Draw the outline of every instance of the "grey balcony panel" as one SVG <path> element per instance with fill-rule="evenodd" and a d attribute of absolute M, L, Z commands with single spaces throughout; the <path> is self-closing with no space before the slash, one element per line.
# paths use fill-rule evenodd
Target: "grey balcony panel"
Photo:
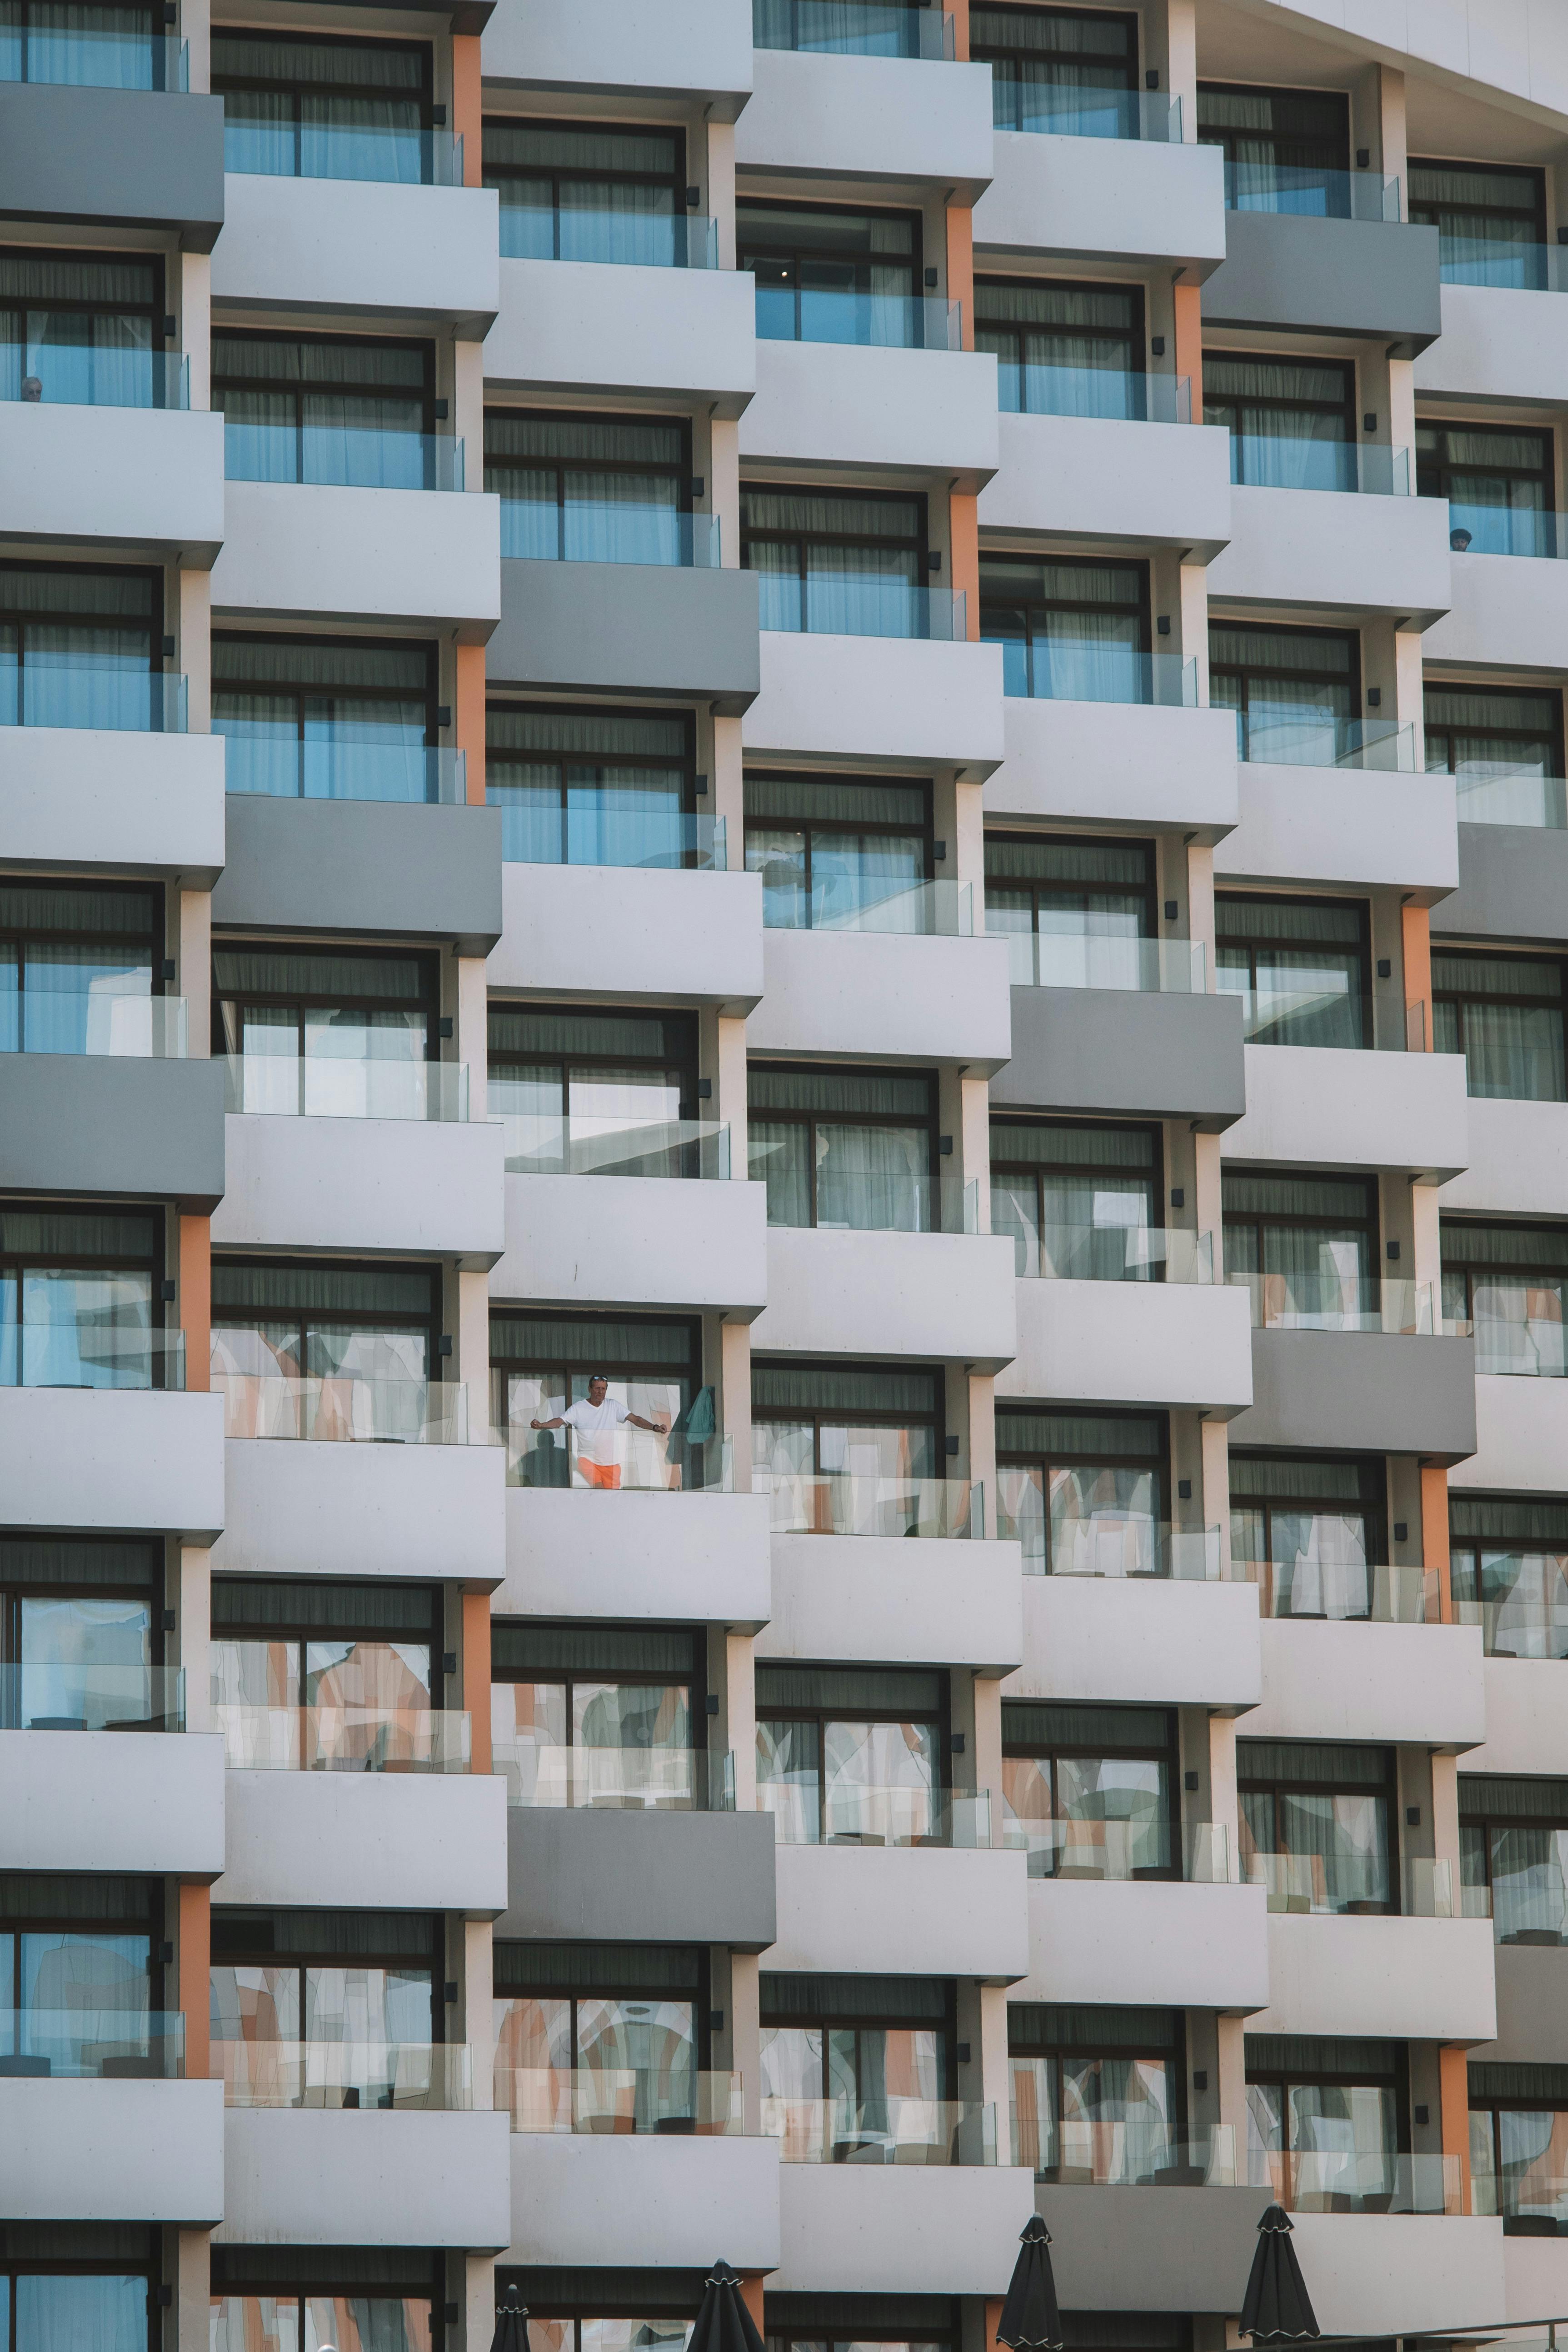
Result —
<path fill-rule="evenodd" d="M 508 1815 L 510 1907 L 495 1927 L 496 1937 L 518 1940 L 626 1940 L 721 1945 L 758 1952 L 776 1940 L 773 1820 L 769 1813 L 598 1810 L 513 1806 Z"/>
<path fill-rule="evenodd" d="M 1568 832 L 1541 827 L 1459 824 L 1459 887 L 1434 910 L 1434 929 L 1446 936 L 1568 942 Z"/>
<path fill-rule="evenodd" d="M 1495 1950 L 1498 2042 L 1473 2047 L 1468 2055 L 1478 2063 L 1568 2064 L 1568 1947 L 1534 1947 L 1501 1944 Z"/>
<path fill-rule="evenodd" d="M 211 1213 L 225 1191 L 224 1073 L 218 1062 L 101 1055 L 24 1054 L 0 1056 L 0 1191 L 174 1199 L 195 1213 Z"/>
<path fill-rule="evenodd" d="M 1035 2201 L 1051 2233 L 1053 2267 L 1058 2300 L 1063 2308 L 1205 2312 L 1222 2305 L 1236 2308 L 1251 2267 L 1258 2220 L 1272 2197 L 1266 2188 L 1057 2186 L 1037 2185 Z"/>
<path fill-rule="evenodd" d="M 662 697 L 709 698 L 723 715 L 740 715 L 760 688 L 758 582 L 753 572 L 695 567 L 515 561 L 501 563 L 501 620 L 486 650 L 489 686 L 622 691 Z"/>
<path fill-rule="evenodd" d="M 480 807 L 289 799 L 231 793 L 226 799 L 226 866 L 213 892 L 214 924 L 260 929 L 384 933 L 455 941 L 459 954 L 484 956 L 495 946 L 502 931 L 500 811 Z"/>
<path fill-rule="evenodd" d="M 1417 1455 L 1433 1465 L 1451 1465 L 1475 1453 L 1476 1431 L 1473 1341 L 1467 1338 L 1421 1337 L 1383 1332 L 1335 1332 L 1266 1329 L 1252 1334 L 1254 1404 L 1230 1423 L 1230 1443 L 1237 1446 L 1343 1449 Z"/>
<path fill-rule="evenodd" d="M 1327 219 L 1260 212 L 1230 211 L 1226 214 L 1226 259 L 1201 289 L 1202 315 L 1205 325 L 1234 325 L 1397 337 L 1407 341 L 1414 356 L 1441 334 L 1438 235 L 1433 227 L 1388 222 Z"/>
<path fill-rule="evenodd" d="M 220 97 L 61 85 L 0 83 L 0 215 L 18 218 L 176 228 L 184 249 L 210 253 L 224 221 L 223 102 Z"/>
<path fill-rule="evenodd" d="M 1239 1118 L 1246 1108 L 1241 1006 L 1234 997 L 1129 991 L 1015 986 L 1011 992 L 1013 1058 L 991 1083 L 991 1105 L 1109 1114 L 1191 1118 L 1207 1131 L 1219 1131 Z"/>

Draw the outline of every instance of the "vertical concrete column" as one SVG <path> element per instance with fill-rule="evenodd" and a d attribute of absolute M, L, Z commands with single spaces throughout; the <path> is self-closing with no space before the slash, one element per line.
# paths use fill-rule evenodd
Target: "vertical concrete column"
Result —
<path fill-rule="evenodd" d="M 182 1547 L 177 1556 L 177 1654 L 171 1661 L 184 1672 L 187 1728 L 193 1732 L 205 1731 L 212 1727 L 210 1687 L 210 1629 L 211 1623 L 210 1553 L 205 1548 Z"/>
<path fill-rule="evenodd" d="M 473 2106 L 487 2111 L 494 2106 L 493 1930 L 489 1921 L 465 1920 L 457 1924 L 460 1943 L 459 1982 L 461 2014 L 447 2030 L 459 2032 L 470 2053 Z"/>
<path fill-rule="evenodd" d="M 733 123 L 707 121 L 707 175 L 706 200 L 708 215 L 716 221 L 719 267 L 731 271 L 735 266 L 735 134 Z"/>
<path fill-rule="evenodd" d="M 975 1792 L 990 1796 L 991 1844 L 1002 1845 L 1004 1819 L 1003 1781 L 1002 1685 L 1000 1678 L 969 1673 L 963 1679 L 966 1685 L 970 1757 L 967 1781 Z M 960 1678 L 955 1673 L 955 1687 Z"/>
<path fill-rule="evenodd" d="M 707 806 L 715 819 L 723 819 L 726 829 L 725 867 L 731 871 L 744 871 L 744 827 L 743 766 L 740 719 L 715 715 L 710 720 Z M 738 524 L 726 520 L 723 525 L 727 559 L 734 554 L 732 543 L 738 537 Z M 738 488 L 732 487 L 730 496 L 731 510 L 738 514 Z"/>
<path fill-rule="evenodd" d="M 1238 2171 L 1244 2163 L 1247 2146 L 1247 2116 L 1246 2088 L 1245 2031 L 1243 2019 L 1219 2014 L 1215 2020 L 1217 2057 L 1215 2087 L 1217 2091 L 1218 2121 L 1235 2129 Z"/>
<path fill-rule="evenodd" d="M 1231 1570 L 1228 1475 L 1228 1425 L 1222 1422 L 1205 1420 L 1199 1423 L 1202 1470 L 1201 1522 L 1205 1528 L 1218 1527 L 1220 1567 L 1222 1576 L 1228 1576 Z M 1214 1245 L 1217 1260 L 1221 1244 L 1220 1234 L 1214 1230 Z"/>
<path fill-rule="evenodd" d="M 1203 423 L 1203 341 L 1200 287 L 1177 279 L 1173 282 L 1171 297 L 1173 324 L 1174 375 L 1188 379 L 1191 423 Z M 1207 565 L 1183 566 L 1204 574 Z M 1184 116 L 1194 101 L 1184 101 Z"/>
<path fill-rule="evenodd" d="M 967 352 L 974 350 L 973 226 L 973 208 L 950 204 L 946 208 L 946 241 L 945 269 L 947 299 L 961 305 L 961 347 Z"/>
<path fill-rule="evenodd" d="M 969 0 L 950 0 L 948 10 L 953 20 L 955 61 L 968 61 L 970 53 Z"/>
<path fill-rule="evenodd" d="M 1195 659 L 1197 701 L 1201 707 L 1209 704 L 1208 635 L 1206 564 L 1182 563 L 1178 572 L 1177 650 L 1184 662 Z M 1194 404 L 1194 422 L 1198 415 Z"/>
<path fill-rule="evenodd" d="M 1451 1863 L 1457 1908 L 1460 1878 L 1460 1839 L 1458 1784 L 1459 1759 L 1453 1753 L 1433 1751 L 1429 1758 L 1431 1832 L 1429 1851 L 1435 1858 Z"/>
<path fill-rule="evenodd" d="M 496 2258 L 491 2254 L 471 2252 L 457 2258 L 464 2263 L 463 2294 L 460 2298 L 466 2339 L 461 2352 L 487 2352 L 493 2337 L 497 2305 Z"/>
<path fill-rule="evenodd" d="M 756 1734 L 752 1635 L 731 1632 L 725 1624 L 708 1626 L 709 1692 L 719 1699 L 719 1712 L 707 1722 L 710 1751 L 717 1759 L 727 1752 L 733 1755 L 736 1811 L 749 1811 L 756 1810 Z"/>
<path fill-rule="evenodd" d="M 1236 1718 L 1213 1713 L 1208 1719 L 1208 1796 L 1211 1822 L 1226 1830 L 1228 1844 L 1229 1876 L 1233 1884 L 1239 1878 L 1239 1811 L 1237 1783 Z"/>
<path fill-rule="evenodd" d="M 984 1534 L 986 1538 L 994 1538 L 997 1531 L 994 1382 L 991 1374 L 965 1374 L 968 1409 L 967 1474 L 972 1482 L 979 1485 L 984 1494 Z"/>
<path fill-rule="evenodd" d="M 470 805 L 484 806 L 486 795 L 486 657 L 483 645 L 458 645 L 454 647 L 453 730 L 456 747 L 465 752 L 467 800 Z M 478 426 L 482 437 L 482 410 Z"/>
<path fill-rule="evenodd" d="M 453 35 L 451 41 L 451 127 L 455 135 L 464 140 L 463 186 L 478 189 L 482 184 L 482 89 L 480 58 L 480 40 L 478 35 Z"/>
<path fill-rule="evenodd" d="M 740 2274 L 741 2279 L 740 2296 L 760 2335 L 765 2332 L 764 2309 L 764 2292 L 765 2273 L 759 2272 L 747 2272 Z"/>
<path fill-rule="evenodd" d="M 181 1214 L 178 1221 L 178 1315 L 185 1349 L 184 1383 L 189 1392 L 205 1392 L 210 1385 L 210 1320 L 211 1275 L 210 1217 Z"/>
<path fill-rule="evenodd" d="M 181 568 L 174 572 L 166 599 L 165 629 L 175 637 L 177 668 L 187 680 L 187 729 L 192 733 L 210 732 L 211 681 L 210 630 L 211 626 L 210 572 L 205 570 Z"/>
<path fill-rule="evenodd" d="M 476 1443 L 491 1424 L 492 1413 L 489 1327 L 489 1276 L 481 1272 L 459 1272 L 456 1277 L 458 1306 L 455 1363 L 448 1376 L 461 1382 L 467 1392 L 469 1440 Z M 494 1434 L 504 1443 L 505 1426 L 497 1426 Z"/>
<path fill-rule="evenodd" d="M 1144 11 L 1144 66 L 1160 73 L 1160 89 L 1182 102 L 1184 137 L 1190 144 L 1195 138 L 1196 47 L 1194 0 L 1165 0 L 1163 6 L 1157 3 Z"/>
<path fill-rule="evenodd" d="M 1468 2214 L 1471 2200 L 1468 2070 L 1468 2053 L 1464 2047 L 1443 2046 L 1438 2053 L 1443 2154 L 1457 2159 L 1459 2185 L 1459 2210 Z"/>
<path fill-rule="evenodd" d="M 759 1955 L 732 1952 L 729 1953 L 729 1995 L 725 2025 L 731 2070 L 741 2074 L 743 2089 L 744 2129 L 752 2137 L 761 2132 L 760 1963 Z"/>
<path fill-rule="evenodd" d="M 715 1020 L 713 1044 L 715 1081 L 711 1101 L 706 1108 L 711 1118 L 729 1126 L 731 1181 L 748 1178 L 748 1104 L 745 1020 L 721 1015 Z"/>
<path fill-rule="evenodd" d="M 476 494 L 483 491 L 484 413 L 483 345 L 476 341 L 465 340 L 451 343 L 453 432 L 464 445 L 464 492 Z M 437 344 L 438 366 L 443 346 Z"/>
<path fill-rule="evenodd" d="M 725 1322 L 719 1327 L 720 1377 L 719 1426 L 731 1442 L 731 1473 L 735 1492 L 748 1493 L 752 1490 L 752 1452 L 751 1412 L 751 1326 Z"/>
<path fill-rule="evenodd" d="M 179 2006 L 184 2017 L 184 2069 L 186 2080 L 207 2080 L 210 2070 L 210 1888 L 205 1885 L 180 1884 L 177 1895 L 176 1964 Z"/>
<path fill-rule="evenodd" d="M 1432 1051 L 1433 1042 L 1430 924 L 1429 910 L 1424 907 L 1406 905 L 1401 908 L 1401 940 L 1405 1007 L 1408 1015 L 1405 1044 L 1408 1050 Z"/>
<path fill-rule="evenodd" d="M 1409 220 L 1406 79 L 1403 70 L 1383 64 L 1371 69 L 1376 121 L 1376 144 L 1373 151 L 1373 161 L 1386 175 L 1399 180 L 1401 220 Z M 1359 87 L 1355 103 L 1359 112 Z"/>
<path fill-rule="evenodd" d="M 174 2304 L 168 2315 L 174 2326 L 163 2333 L 165 2345 L 172 2339 L 175 2352 L 207 2352 L 211 2340 L 211 2289 L 210 2231 L 200 2230 L 171 2230 L 165 2232 L 165 2263 L 173 2273 Z"/>
<path fill-rule="evenodd" d="M 710 462 L 710 505 L 720 524 L 720 552 L 721 568 L 740 568 L 740 472 L 738 421 L 710 414 L 709 431 Z M 731 738 L 736 770 L 739 773 L 741 723 L 738 719 L 714 719 L 715 731 L 721 725 L 733 730 Z"/>
<path fill-rule="evenodd" d="M 1420 1479 L 1422 1558 L 1428 1571 L 1436 1571 L 1441 1622 L 1453 1622 L 1456 1615 L 1452 1592 L 1447 1473 L 1440 1466 L 1421 1465 Z"/>
<path fill-rule="evenodd" d="M 167 272 L 177 319 L 180 348 L 188 361 L 188 397 L 192 411 L 210 410 L 210 290 L 211 267 L 210 255 L 183 251 Z"/>
<path fill-rule="evenodd" d="M 1393 631 L 1394 714 L 1401 727 L 1410 725 L 1414 730 L 1414 768 L 1417 773 L 1425 771 L 1424 698 L 1424 676 L 1421 635 L 1415 630 Z M 1414 467 L 1415 418 L 1414 414 L 1413 367 L 1406 363 L 1402 373 L 1411 380 L 1405 397 L 1409 412 L 1406 421 L 1393 421 L 1394 446 L 1410 450 L 1410 466 Z M 1391 362 L 1391 394 L 1394 386 L 1393 366 Z"/>
<path fill-rule="evenodd" d="M 492 1768 L 490 1702 L 491 1664 L 491 1618 L 489 1595 L 482 1591 L 461 1594 L 461 1684 L 464 1706 L 470 1716 L 471 1732 L 470 1769 L 477 1774 L 489 1774 Z"/>
<path fill-rule="evenodd" d="M 209 892 L 181 890 L 178 895 L 177 986 L 186 1003 L 186 1053 L 192 1058 L 209 1058 L 211 1048 L 211 901 Z"/>
<path fill-rule="evenodd" d="M 997 2162 L 1005 2164 L 1010 2160 L 1010 2080 L 1005 1988 L 960 1979 L 956 1987 L 956 2039 L 969 2048 L 969 2061 L 959 2060 L 955 2096 L 965 2105 L 987 2105 L 994 2109 Z"/>
<path fill-rule="evenodd" d="M 1216 992 L 1216 981 L 1215 937 L 1215 915 L 1214 856 L 1212 846 L 1191 843 L 1186 847 L 1187 938 L 1204 948 L 1204 988 L 1206 992 Z"/>

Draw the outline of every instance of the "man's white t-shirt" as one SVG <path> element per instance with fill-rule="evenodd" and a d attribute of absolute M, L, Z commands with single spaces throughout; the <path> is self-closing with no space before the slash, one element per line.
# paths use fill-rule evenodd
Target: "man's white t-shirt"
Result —
<path fill-rule="evenodd" d="M 585 1399 L 577 1401 L 561 1415 L 563 1422 L 578 1433 L 578 1452 L 582 1459 L 599 1465 L 613 1463 L 616 1449 L 605 1442 L 605 1434 L 626 1423 L 629 1417 L 627 1409 L 607 1395 L 597 1406 Z"/>

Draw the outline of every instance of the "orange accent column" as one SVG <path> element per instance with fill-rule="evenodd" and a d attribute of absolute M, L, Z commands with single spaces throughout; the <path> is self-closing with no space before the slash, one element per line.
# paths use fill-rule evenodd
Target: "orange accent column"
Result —
<path fill-rule="evenodd" d="M 1453 1622 L 1455 1615 L 1451 1584 L 1447 1473 L 1444 1467 L 1422 1465 L 1420 1473 L 1424 1564 L 1427 1570 L 1436 1570 L 1441 1622 Z"/>
<path fill-rule="evenodd" d="M 741 2298 L 757 2328 L 759 2334 L 765 2334 L 764 2307 L 764 2274 L 759 2272 L 742 2273 L 740 2289 Z"/>
<path fill-rule="evenodd" d="M 471 1719 L 471 1770 L 478 1774 L 489 1774 L 492 1769 L 490 1701 L 491 1652 L 489 1595 L 466 1592 L 462 1595 L 463 1679 L 464 1702 Z"/>
<path fill-rule="evenodd" d="M 984 2305 L 984 2335 L 987 2352 L 998 2352 L 996 2331 L 1005 2305 L 1003 2298 L 987 2298 Z"/>
<path fill-rule="evenodd" d="M 1443 2154 L 1458 2158 L 1461 2214 L 1470 2210 L 1470 2181 L 1468 2073 L 1468 2053 L 1463 2047 L 1443 2047 L 1438 2051 Z"/>
<path fill-rule="evenodd" d="M 210 1318 L 211 1276 L 210 1217 L 181 1214 L 179 1222 L 179 1279 L 181 1320 L 185 1340 L 185 1386 L 192 1392 L 206 1392 L 210 1384 Z"/>
<path fill-rule="evenodd" d="M 455 730 L 458 745 L 467 755 L 467 798 L 469 805 L 485 805 L 486 699 L 486 657 L 483 645 L 460 645 L 456 647 Z"/>
<path fill-rule="evenodd" d="M 954 37 L 954 54 L 956 61 L 968 61 L 970 53 L 969 0 L 952 0 L 948 11 L 953 18 Z"/>
<path fill-rule="evenodd" d="M 207 2079 L 210 2069 L 210 1889 L 206 1885 L 181 1884 L 178 1892 L 178 1973 L 179 2002 L 185 2020 L 185 2078 Z"/>
<path fill-rule="evenodd" d="M 452 36 L 453 131 L 464 141 L 464 186 L 479 187 L 482 176 L 482 90 L 480 59 L 480 38 L 476 35 Z"/>
<path fill-rule="evenodd" d="M 1429 910 L 1423 907 L 1406 906 L 1401 908 L 1405 993 L 1407 1009 L 1421 1005 L 1423 1015 L 1423 1050 L 1433 1051 L 1433 1026 L 1431 995 L 1431 962 Z"/>
<path fill-rule="evenodd" d="M 963 350 L 973 350 L 973 213 L 971 207 L 949 205 L 946 209 L 947 299 L 961 303 L 961 338 Z"/>
<path fill-rule="evenodd" d="M 1178 378 L 1185 375 L 1190 381 L 1191 417 L 1194 424 L 1203 422 L 1201 289 L 1196 286 L 1177 283 L 1173 289 L 1173 299 L 1175 352 L 1175 373 Z"/>
<path fill-rule="evenodd" d="M 954 493 L 950 497 L 950 538 L 952 589 L 966 596 L 966 635 L 972 641 L 978 641 L 980 634 L 977 497 Z"/>

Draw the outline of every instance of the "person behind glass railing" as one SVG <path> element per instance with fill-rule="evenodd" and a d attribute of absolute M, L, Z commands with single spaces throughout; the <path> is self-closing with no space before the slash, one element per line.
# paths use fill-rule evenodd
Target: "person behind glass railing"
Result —
<path fill-rule="evenodd" d="M 621 1485 L 621 1466 L 611 1458 L 614 1431 L 626 1424 L 663 1437 L 668 1432 L 668 1422 L 646 1420 L 609 1397 L 607 1378 L 601 1373 L 589 1376 L 587 1399 L 578 1401 L 558 1415 L 531 1421 L 532 1430 L 551 1430 L 566 1425 L 576 1433 L 577 1463 L 585 1485 L 604 1490 L 616 1490 Z"/>

